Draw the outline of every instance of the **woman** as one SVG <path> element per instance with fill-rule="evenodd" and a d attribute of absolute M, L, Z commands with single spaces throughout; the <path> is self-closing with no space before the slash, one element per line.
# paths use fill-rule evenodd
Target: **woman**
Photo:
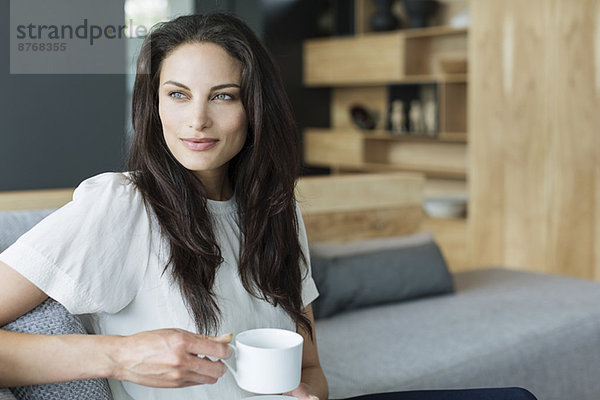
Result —
<path fill-rule="evenodd" d="M 84 181 L 75 192 L 73 201 L 48 217 L 0 255 L 0 327 L 52 296 L 74 314 L 90 313 L 96 335 L 24 335 L 0 330 L 0 386 L 14 386 L 99 377 L 109 378 L 114 399 L 240 399 L 248 394 L 239 389 L 221 360 L 231 356 L 231 333 L 258 327 L 275 327 L 298 331 L 304 338 L 301 384 L 289 394 L 303 400 L 328 399 L 327 383 L 318 359 L 310 304 L 318 294 L 309 272 L 306 234 L 293 194 L 299 167 L 299 145 L 290 107 L 274 63 L 250 29 L 238 19 L 224 14 L 182 17 L 159 26 L 145 39 L 138 62 L 132 113 L 135 136 L 128 173 L 106 173 Z M 531 399 L 529 394 L 519 389 L 477 391 L 396 393 L 369 396 L 374 399 L 450 398 Z"/>
<path fill-rule="evenodd" d="M 318 360 L 312 327 L 313 319 L 310 304 L 318 294 L 306 264 L 308 242 L 293 194 L 300 163 L 298 138 L 290 106 L 274 63 L 250 29 L 234 16 L 216 15 L 182 17 L 159 26 L 145 39 L 138 62 L 132 114 L 135 133 L 129 173 L 101 174 L 80 184 L 72 202 L 50 216 L 0 256 L 0 293 L 4 293 L 0 314 L 0 327 L 51 296 L 75 314 L 91 313 L 98 336 L 35 337 L 0 331 L 0 385 L 20 385 L 107 376 L 115 398 L 158 399 L 235 399 L 245 397 L 221 362 L 210 360 L 230 357 L 230 333 L 257 327 L 274 327 L 296 330 L 304 336 L 302 384 L 290 394 L 302 399 L 327 399 L 327 385 Z M 168 390 L 156 388 L 188 388 Z"/>

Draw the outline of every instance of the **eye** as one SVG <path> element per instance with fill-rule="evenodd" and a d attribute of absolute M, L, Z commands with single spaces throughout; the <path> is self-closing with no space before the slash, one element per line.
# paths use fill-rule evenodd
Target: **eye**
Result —
<path fill-rule="evenodd" d="M 233 96 L 227 93 L 219 93 L 215 95 L 213 99 L 218 100 L 233 100 L 234 98 Z"/>
<path fill-rule="evenodd" d="M 174 91 L 169 93 L 169 96 L 175 99 L 184 99 L 186 97 L 182 92 Z"/>

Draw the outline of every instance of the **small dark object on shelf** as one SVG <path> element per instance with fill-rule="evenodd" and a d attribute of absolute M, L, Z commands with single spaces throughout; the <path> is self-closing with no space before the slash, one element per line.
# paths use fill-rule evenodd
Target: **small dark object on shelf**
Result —
<path fill-rule="evenodd" d="M 351 118 L 354 123 L 358 128 L 366 130 L 372 130 L 376 127 L 376 122 L 375 117 L 372 112 L 363 106 L 359 105 L 353 105 L 350 109 Z"/>
<path fill-rule="evenodd" d="M 427 20 L 437 9 L 439 4 L 437 0 L 404 0 L 404 6 L 405 10 L 409 17 L 410 23 L 410 28 L 422 28 L 427 26 Z"/>
<path fill-rule="evenodd" d="M 392 30 L 398 28 L 398 20 L 392 11 L 393 0 L 374 0 L 376 11 L 371 20 L 371 26 L 374 31 L 387 31 Z"/>

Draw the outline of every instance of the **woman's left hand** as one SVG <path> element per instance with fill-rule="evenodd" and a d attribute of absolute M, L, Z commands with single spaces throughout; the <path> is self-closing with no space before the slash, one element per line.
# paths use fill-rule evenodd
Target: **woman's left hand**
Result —
<path fill-rule="evenodd" d="M 314 393 L 311 389 L 310 386 L 304 383 L 301 383 L 298 387 L 290 392 L 284 394 L 295 397 L 300 400 L 321 400 Z"/>

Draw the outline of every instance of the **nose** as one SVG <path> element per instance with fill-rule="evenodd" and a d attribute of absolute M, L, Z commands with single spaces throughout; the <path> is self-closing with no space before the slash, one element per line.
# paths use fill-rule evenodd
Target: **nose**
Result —
<path fill-rule="evenodd" d="M 207 102 L 203 102 L 199 104 L 195 104 L 192 108 L 192 113 L 189 127 L 197 131 L 202 131 L 211 126 L 211 119 L 209 113 L 209 108 Z"/>

